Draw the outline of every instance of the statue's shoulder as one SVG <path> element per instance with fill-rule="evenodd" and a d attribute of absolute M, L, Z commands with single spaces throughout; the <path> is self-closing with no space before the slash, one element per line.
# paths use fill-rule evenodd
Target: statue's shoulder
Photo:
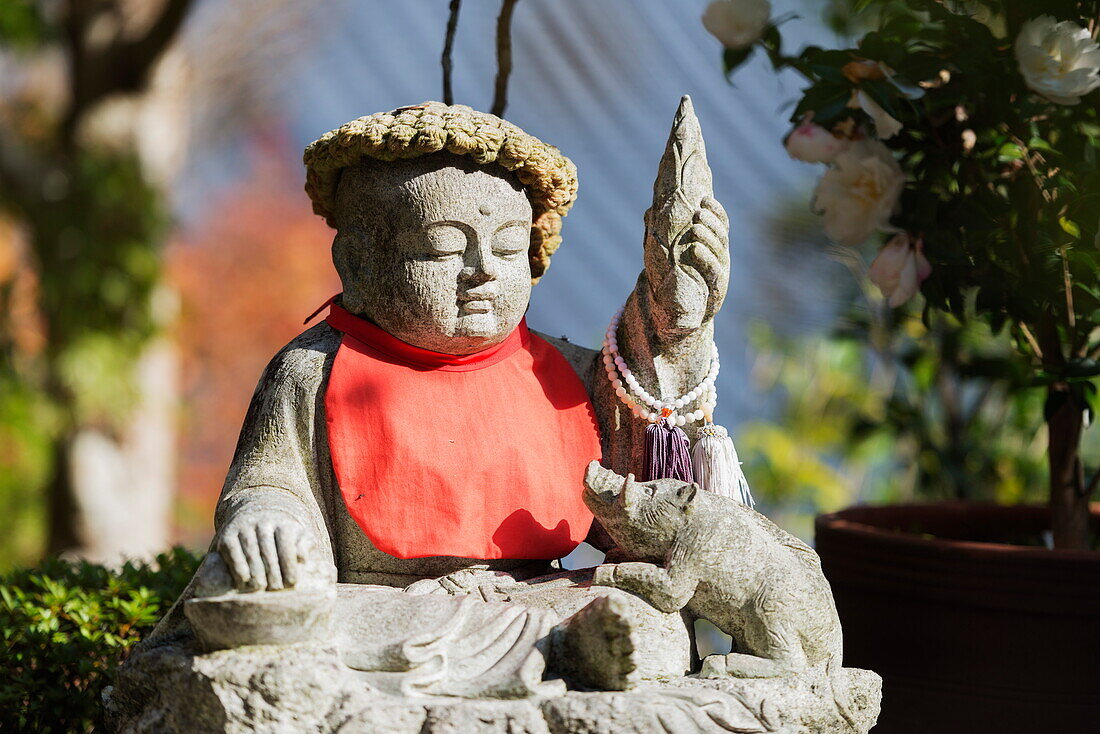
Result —
<path fill-rule="evenodd" d="M 584 380 L 593 361 L 598 356 L 598 351 L 575 344 L 564 337 L 553 337 L 537 331 L 531 330 L 534 334 L 547 342 L 557 350 L 573 368 L 576 373 Z"/>
<path fill-rule="evenodd" d="M 268 386 L 295 390 L 319 388 L 327 375 L 334 357 L 340 346 L 342 334 L 324 321 L 300 334 L 276 353 L 269 363 L 261 380 L 261 386 L 266 382 Z"/>

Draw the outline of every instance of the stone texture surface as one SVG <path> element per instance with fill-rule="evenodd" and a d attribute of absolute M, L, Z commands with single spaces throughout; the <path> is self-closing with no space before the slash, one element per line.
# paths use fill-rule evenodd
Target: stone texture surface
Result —
<path fill-rule="evenodd" d="M 467 700 L 437 697 L 402 698 L 378 690 L 364 675 L 342 664 L 336 649 L 310 645 L 246 647 L 204 654 L 189 646 L 167 645 L 135 658 L 123 668 L 116 685 L 105 694 L 111 725 L 124 734 L 164 734 L 202 732 L 354 732 L 396 734 L 512 734 L 743 733 L 814 734 L 868 731 L 874 723 L 881 695 L 879 677 L 868 671 L 844 669 L 852 695 L 852 711 L 856 726 L 849 725 L 821 692 L 829 683 L 813 675 L 757 680 L 703 680 L 687 678 L 648 684 L 627 692 L 569 692 L 551 696 L 537 696 L 516 700 Z"/>
<path fill-rule="evenodd" d="M 622 552 L 638 560 L 597 567 L 592 583 L 631 591 L 665 612 L 687 611 L 692 617 L 706 619 L 734 639 L 734 651 L 726 655 L 710 655 L 703 662 L 700 677 L 758 679 L 777 682 L 818 678 L 823 682 L 811 691 L 832 702 L 838 715 L 858 730 L 860 720 L 852 701 L 860 692 L 850 690 L 849 680 L 841 666 L 843 645 L 841 627 L 829 585 L 822 572 L 817 554 L 803 542 L 781 530 L 761 514 L 734 499 L 702 491 L 694 484 L 668 478 L 638 484 L 631 474 L 624 478 L 592 461 L 587 474 L 585 500 Z M 799 703 L 813 709 L 821 707 L 806 694 Z"/>
<path fill-rule="evenodd" d="M 667 478 L 638 484 L 631 476 L 624 478 L 592 461 L 586 477 L 585 501 L 623 552 L 639 560 L 597 567 L 593 583 L 634 592 L 664 612 L 688 611 L 694 618 L 704 618 L 735 639 L 737 650 L 721 660 L 708 658 L 704 671 L 748 678 L 773 677 L 825 664 L 839 668 L 843 645 L 841 627 L 829 586 L 813 549 L 739 501 L 700 490 L 697 485 Z"/>

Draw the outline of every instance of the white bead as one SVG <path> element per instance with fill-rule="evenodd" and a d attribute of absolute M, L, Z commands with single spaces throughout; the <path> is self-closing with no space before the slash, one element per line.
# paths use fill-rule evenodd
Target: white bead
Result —
<path fill-rule="evenodd" d="M 657 414 L 652 412 L 647 415 L 647 419 L 651 422 L 656 422 L 657 418 Z"/>
<path fill-rule="evenodd" d="M 678 415 L 680 416 L 676 416 L 676 425 L 681 427 L 685 425 L 686 423 L 685 417 L 682 415 Z"/>
<path fill-rule="evenodd" d="M 615 379 L 612 383 L 613 387 L 617 389 L 622 388 L 623 384 L 621 380 L 617 379 Z"/>
<path fill-rule="evenodd" d="M 623 387 L 619 387 L 615 389 L 615 392 L 618 397 L 622 398 L 626 396 L 626 391 Z"/>

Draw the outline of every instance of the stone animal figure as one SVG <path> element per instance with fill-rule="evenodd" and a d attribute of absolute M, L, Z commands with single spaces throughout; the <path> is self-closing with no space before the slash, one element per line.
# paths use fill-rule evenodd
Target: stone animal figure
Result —
<path fill-rule="evenodd" d="M 829 584 L 822 574 L 819 557 L 809 546 L 777 527 L 761 514 L 735 500 L 700 490 L 696 484 L 670 479 L 638 483 L 631 474 L 625 478 L 592 461 L 586 473 L 584 499 L 624 556 L 641 560 L 598 566 L 592 584 L 620 588 L 641 596 L 662 612 L 685 610 L 691 615 L 710 621 L 735 640 L 732 654 L 708 656 L 703 664 L 702 677 L 772 678 L 820 667 L 831 679 L 839 710 L 847 717 L 848 683 L 839 679 L 842 650 L 842 631 Z"/>

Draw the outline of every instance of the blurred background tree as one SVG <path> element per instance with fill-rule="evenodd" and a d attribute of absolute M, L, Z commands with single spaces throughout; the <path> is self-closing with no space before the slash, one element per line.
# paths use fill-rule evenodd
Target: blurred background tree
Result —
<path fill-rule="evenodd" d="M 171 298 L 162 287 L 160 250 L 166 233 L 165 207 L 142 150 L 170 149 L 175 128 L 142 114 L 141 97 L 188 13 L 190 0 L 137 3 L 120 0 L 72 0 L 50 4 L 11 0 L 0 10 L 0 40 L 4 45 L 8 87 L 0 108 L 0 205 L 8 219 L 6 248 L 19 267 L 11 267 L 0 291 L 0 394 L 4 394 L 3 431 L 13 438 L 8 459 L 18 471 L 5 472 L 4 500 L 14 507 L 35 506 L 31 493 L 40 480 L 49 484 L 45 544 L 50 552 L 73 551 L 98 559 L 153 552 L 167 546 L 173 472 L 173 351 L 158 334 L 172 316 Z M 38 319 L 45 339 L 33 345 L 19 335 L 29 319 Z M 36 540 L 16 532 L 12 541 L 24 547 Z"/>
<path fill-rule="evenodd" d="M 152 556 L 180 537 L 181 511 L 186 540 L 203 545 L 209 532 L 209 511 L 199 519 L 193 508 L 212 504 L 241 418 L 231 410 L 246 400 L 265 360 L 294 333 L 295 317 L 332 291 L 311 274 L 329 272 L 322 225 L 313 220 L 295 166 L 301 147 L 285 133 L 277 102 L 284 80 L 275 61 L 292 66 L 314 36 L 306 19 L 315 3 L 268 0 L 33 2 L 21 0 L 0 6 L 0 505 L 8 531 L 0 537 L 0 566 L 36 560 L 45 551 L 65 551 L 96 560 Z M 315 290 L 266 305 L 267 320 L 258 317 L 272 283 L 296 279 Z M 181 481 L 195 483 L 187 494 L 203 501 L 181 505 L 176 491 Z M 223 329 L 235 319 L 248 319 L 247 335 Z M 196 450 L 219 439 L 223 450 L 199 457 Z M 205 259 L 205 272 L 187 270 Z"/>

